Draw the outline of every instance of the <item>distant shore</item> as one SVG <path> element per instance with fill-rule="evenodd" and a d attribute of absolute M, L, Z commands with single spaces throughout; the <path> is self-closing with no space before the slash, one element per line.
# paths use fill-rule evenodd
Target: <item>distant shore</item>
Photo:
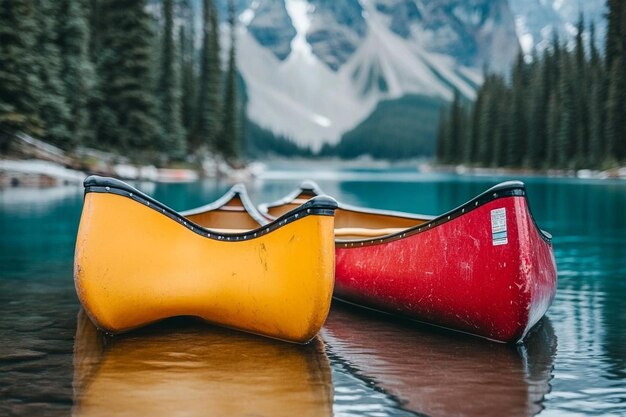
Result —
<path fill-rule="evenodd" d="M 118 164 L 101 164 L 98 171 L 73 169 L 58 163 L 41 159 L 5 159 L 0 155 L 0 188 L 20 186 L 39 187 L 73 184 L 81 184 L 86 176 L 92 174 L 111 176 L 125 180 L 131 180 L 158 182 L 193 182 L 205 178 L 221 179 L 230 182 L 246 182 L 260 177 L 265 179 L 284 178 L 280 173 L 303 170 L 312 179 L 323 179 L 327 177 L 336 177 L 338 172 L 345 171 L 343 175 L 353 177 L 363 171 L 372 171 L 388 174 L 413 172 L 417 174 L 448 174 L 464 176 L 497 176 L 517 178 L 532 177 L 572 178 L 584 180 L 608 180 L 617 179 L 626 180 L 626 166 L 605 171 L 589 170 L 541 170 L 455 166 L 435 165 L 423 160 L 388 161 L 371 159 L 351 160 L 329 159 L 293 159 L 271 158 L 266 160 L 253 162 L 236 169 L 217 161 L 207 161 L 203 166 L 196 169 L 188 168 L 158 168 L 152 165 Z"/>
<path fill-rule="evenodd" d="M 83 147 L 67 152 L 47 143 L 24 134 L 19 133 L 12 136 L 11 150 L 5 154 L 0 154 L 0 187 L 19 186 L 27 186 L 40 187 L 69 184 L 81 184 L 85 177 L 92 174 L 115 177 L 126 180 L 135 180 L 161 182 L 192 182 L 204 178 L 219 178 L 234 181 L 247 181 L 263 168 L 256 164 L 241 164 L 241 166 L 233 166 L 218 156 L 210 154 L 205 155 L 194 162 L 168 163 L 157 165 L 138 162 L 127 156 Z"/>
<path fill-rule="evenodd" d="M 626 179 L 626 167 L 621 167 L 613 168 L 608 170 L 574 169 L 567 170 L 563 169 L 533 169 L 511 168 L 498 168 L 470 167 L 462 165 L 451 166 L 443 165 L 436 165 L 432 167 L 435 171 L 455 173 L 461 175 L 473 175 L 477 176 L 492 175 L 511 175 L 526 176 L 549 177 L 561 177 L 587 179 Z"/>
<path fill-rule="evenodd" d="M 319 177 L 320 171 L 338 172 L 344 170 L 352 175 L 363 170 L 379 171 L 388 174 L 395 172 L 435 173 L 478 176 L 551 177 L 603 180 L 608 179 L 626 179 L 626 167 L 619 167 L 603 171 L 586 169 L 573 170 L 551 169 L 536 170 L 532 169 L 489 168 L 460 165 L 442 165 L 433 163 L 432 159 L 420 158 L 401 160 L 391 160 L 377 159 L 367 156 L 346 160 L 338 158 L 298 158 L 270 157 L 257 161 L 241 162 L 236 168 L 216 156 L 207 155 L 199 162 L 160 166 L 138 163 L 125 156 L 84 148 L 72 153 L 65 152 L 44 142 L 21 134 L 11 153 L 7 155 L 0 155 L 0 187 L 26 186 L 41 187 L 68 184 L 80 184 L 87 175 L 95 174 L 129 180 L 160 182 L 191 182 L 206 178 L 224 179 L 230 182 L 245 182 L 261 176 L 268 178 L 281 177 L 270 174 L 264 174 L 267 170 L 281 172 L 304 170 L 312 177 Z"/>

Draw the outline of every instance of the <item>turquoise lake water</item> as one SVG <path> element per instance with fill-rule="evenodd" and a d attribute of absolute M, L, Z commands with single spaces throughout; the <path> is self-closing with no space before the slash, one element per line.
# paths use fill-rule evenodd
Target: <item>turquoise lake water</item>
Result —
<path fill-rule="evenodd" d="M 552 234 L 558 269 L 557 299 L 523 346 L 506 346 L 337 304 L 316 341 L 304 348 L 217 328 L 191 320 L 176 319 L 110 339 L 99 334 L 80 312 L 72 281 L 74 245 L 82 203 L 82 186 L 41 189 L 10 188 L 0 192 L 0 415 L 149 415 L 370 416 L 457 415 L 626 416 L 626 181 L 592 181 L 523 177 L 536 223 Z M 325 191 L 344 203 L 428 214 L 444 213 L 508 177 L 467 177 L 439 174 L 423 174 L 407 169 L 383 170 L 273 170 L 247 185 L 254 202 L 270 202 L 292 191 L 300 181 L 311 175 Z M 190 209 L 218 198 L 231 184 L 209 181 L 189 184 L 133 184 L 176 210 Z"/>

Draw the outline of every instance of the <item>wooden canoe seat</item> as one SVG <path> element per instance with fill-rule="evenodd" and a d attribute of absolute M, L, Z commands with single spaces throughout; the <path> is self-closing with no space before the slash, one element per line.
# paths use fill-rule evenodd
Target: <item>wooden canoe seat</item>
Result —
<path fill-rule="evenodd" d="M 335 228 L 335 237 L 342 238 L 364 238 L 384 236 L 393 234 L 401 232 L 407 229 L 405 228 L 368 228 L 348 227 L 343 228 Z"/>

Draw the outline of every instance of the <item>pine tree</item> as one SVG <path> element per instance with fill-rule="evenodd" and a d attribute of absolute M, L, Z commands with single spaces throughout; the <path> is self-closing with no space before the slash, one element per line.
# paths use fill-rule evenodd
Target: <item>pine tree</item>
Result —
<path fill-rule="evenodd" d="M 160 118 L 162 129 L 163 146 L 171 156 L 177 159 L 182 159 L 185 154 L 185 136 L 181 119 L 181 81 L 179 71 L 179 62 L 176 58 L 174 35 L 174 0 L 163 0 L 164 27 L 162 37 L 161 61 L 159 82 Z"/>
<path fill-rule="evenodd" d="M 196 114 L 194 141 L 197 145 L 206 145 L 210 149 L 214 150 L 216 146 L 216 139 L 219 129 L 221 110 L 220 82 L 221 74 L 219 55 L 219 45 L 217 12 L 212 0 L 203 0 L 203 36 L 200 65 L 199 88 L 198 102 Z"/>
<path fill-rule="evenodd" d="M 613 59 L 609 74 L 609 86 L 606 107 L 607 116 L 605 136 L 604 157 L 605 162 L 609 165 L 615 164 L 619 158 L 618 154 L 618 150 L 625 140 L 624 136 L 626 131 L 626 121 L 623 116 L 625 104 L 626 81 L 623 67 L 622 58 L 619 56 Z"/>
<path fill-rule="evenodd" d="M 494 110 L 493 146 L 490 164 L 493 167 L 500 167 L 505 165 L 505 152 L 508 140 L 511 134 L 511 126 L 509 114 L 511 110 L 511 104 L 512 94 L 510 89 L 508 89 L 504 80 L 499 78 L 496 86 L 494 106 L 498 103 Z"/>
<path fill-rule="evenodd" d="M 112 146 L 124 150 L 157 150 L 159 135 L 159 125 L 157 121 L 157 102 L 154 92 L 154 71 L 152 57 L 154 38 L 153 22 L 145 9 L 145 0 L 107 0 L 102 2 L 102 13 L 101 18 L 103 22 L 101 38 L 102 45 L 98 67 L 102 104 L 98 110 L 99 131 L 98 135 L 101 146 Z"/>
<path fill-rule="evenodd" d="M 240 143 L 239 144 L 242 154 L 247 154 L 250 148 L 249 134 L 247 112 L 246 108 L 248 100 L 246 92 L 246 87 L 244 79 L 238 71 L 237 73 L 237 95 L 238 109 L 239 113 L 237 117 L 239 122 L 238 126 L 239 130 L 238 134 Z M 313 154 L 309 148 L 296 147 L 299 149 L 306 149 Z"/>
<path fill-rule="evenodd" d="M 456 162 L 465 164 L 467 161 L 465 157 L 466 148 L 471 148 L 472 144 L 470 143 L 471 139 L 471 108 L 466 99 L 463 99 L 460 111 L 460 124 L 461 128 L 459 133 L 457 145 L 455 149 L 456 158 Z"/>
<path fill-rule="evenodd" d="M 465 136 L 461 151 L 461 162 L 467 164 L 471 164 L 474 158 L 475 148 L 476 133 L 474 129 L 474 119 L 476 112 L 476 107 L 480 106 L 482 103 L 480 102 L 481 98 L 477 96 L 475 103 L 466 110 L 464 115 L 465 119 Z"/>
<path fill-rule="evenodd" d="M 89 51 L 91 62 L 97 63 L 102 52 L 102 35 L 104 31 L 103 14 L 104 9 L 102 4 L 110 0 L 88 0 L 88 20 L 90 37 L 89 38 Z"/>
<path fill-rule="evenodd" d="M 36 0 L 13 0 L 0 2 L 0 129 L 12 131 L 23 131 L 31 135 L 39 136 L 43 134 L 43 122 L 39 115 L 38 101 L 41 88 L 41 81 L 38 73 L 32 71 L 37 66 L 36 46 L 38 29 Z"/>
<path fill-rule="evenodd" d="M 626 36 L 626 29 L 624 26 L 626 23 L 626 19 L 624 16 L 626 13 L 626 7 L 623 0 L 607 0 L 608 11 L 607 16 L 607 36 L 605 46 L 605 53 L 606 65 L 608 69 L 613 68 L 613 62 L 620 57 L 626 60 L 626 41 L 623 36 Z"/>
<path fill-rule="evenodd" d="M 574 108 L 575 114 L 574 131 L 574 135 L 571 139 L 574 143 L 574 151 L 575 161 L 578 167 L 583 167 L 587 165 L 589 128 L 589 111 L 590 83 L 587 62 L 583 40 L 584 28 L 584 19 L 581 13 L 578 23 L 574 51 L 575 59 L 575 64 L 573 78 L 569 81 L 574 83 L 572 90 L 574 97 Z"/>
<path fill-rule="evenodd" d="M 608 25 L 606 45 L 606 63 L 608 87 L 606 106 L 605 155 L 605 162 L 610 165 L 626 158 L 626 52 L 626 6 L 622 0 L 608 0 Z"/>
<path fill-rule="evenodd" d="M 58 41 L 59 26 L 63 18 L 57 1 L 51 0 L 37 0 L 37 11 L 38 33 L 36 66 L 32 69 L 38 73 L 42 88 L 38 98 L 38 111 L 44 123 L 45 129 L 43 136 L 52 143 L 65 149 L 73 147 L 76 143 L 70 132 L 69 126 L 71 117 L 70 110 L 66 97 L 66 89 L 62 79 L 63 63 Z"/>
<path fill-rule="evenodd" d="M 563 48 L 562 48 L 558 34 L 555 30 L 553 33 L 551 45 L 551 62 L 549 74 L 550 85 L 554 88 L 559 88 L 559 83 L 561 74 L 562 54 L 568 52 Z"/>
<path fill-rule="evenodd" d="M 547 132 L 547 123 L 548 107 L 550 88 L 549 79 L 550 51 L 545 49 L 542 58 L 534 57 L 530 78 L 529 109 L 528 130 L 528 139 L 525 160 L 526 165 L 533 168 L 540 168 L 545 161 L 546 145 L 548 141 Z"/>
<path fill-rule="evenodd" d="M 494 143 L 494 130 L 498 103 L 496 102 L 495 91 L 496 76 L 492 75 L 488 75 L 485 79 L 485 81 L 479 92 L 483 97 L 483 102 L 478 116 L 479 122 L 477 130 L 477 156 L 476 161 L 479 165 L 488 166 L 491 161 L 491 155 Z"/>
<path fill-rule="evenodd" d="M 485 107 L 485 97 L 484 90 L 482 87 L 478 89 L 475 103 L 471 108 L 470 114 L 468 119 L 469 127 L 469 137 L 464 149 L 464 162 L 471 164 L 478 162 L 478 157 L 480 133 L 480 120 Z"/>
<path fill-rule="evenodd" d="M 192 147 L 191 140 L 194 126 L 197 100 L 197 79 L 195 65 L 195 50 L 194 46 L 195 28 L 195 20 L 189 2 L 186 1 L 181 4 L 181 13 L 186 22 L 179 27 L 180 74 L 181 78 L 182 99 L 181 106 L 181 120 L 184 128 L 187 133 L 187 139 L 188 147 Z"/>
<path fill-rule="evenodd" d="M 622 76 L 620 86 L 621 84 L 621 91 L 620 93 L 622 109 L 621 114 L 622 128 L 621 133 L 615 144 L 615 155 L 618 161 L 622 163 L 626 163 L 626 130 L 623 129 L 626 127 L 626 82 L 623 77 L 626 77 L 626 6 L 623 1 L 619 4 L 620 19 L 621 59 L 620 72 Z"/>
<path fill-rule="evenodd" d="M 70 114 L 69 129 L 74 143 L 83 144 L 88 144 L 93 141 L 93 133 L 89 110 L 89 104 L 93 94 L 95 71 L 90 59 L 89 50 L 90 33 L 88 21 L 88 10 L 85 0 L 60 0 L 61 23 L 59 37 L 59 43 L 62 59 L 62 78 L 64 83 L 65 95 Z"/>
<path fill-rule="evenodd" d="M 560 117 L 559 130 L 556 139 L 556 161 L 558 166 L 562 168 L 571 167 L 573 152 L 572 142 L 575 137 L 575 125 L 577 118 L 574 88 L 575 80 L 573 73 L 572 55 L 567 51 L 563 51 L 561 56 L 559 85 L 560 111 Z"/>
<path fill-rule="evenodd" d="M 214 3 L 212 4 L 210 18 L 210 30 L 211 34 L 210 39 L 209 62 L 210 74 L 208 86 L 209 96 L 209 108 L 212 109 L 213 117 L 212 138 L 211 143 L 216 144 L 217 136 L 221 128 L 221 120 L 223 99 L 222 88 L 222 80 L 223 76 L 221 64 L 220 51 L 219 22 L 217 9 Z"/>
<path fill-rule="evenodd" d="M 449 123 L 447 114 L 448 110 L 447 106 L 443 105 L 441 106 L 439 117 L 437 135 L 437 141 L 436 152 L 437 160 L 440 164 L 444 164 L 448 162 L 446 159 L 446 150 L 448 146 L 449 137 L 448 126 Z"/>
<path fill-rule="evenodd" d="M 588 160 L 591 167 L 598 167 L 602 159 L 604 144 L 604 136 L 605 116 L 604 105 L 606 101 L 606 81 L 605 70 L 602 60 L 596 46 L 595 33 L 595 26 L 592 21 L 589 32 L 590 36 L 589 41 L 590 61 L 589 65 L 590 69 L 590 87 L 589 94 L 590 98 L 589 105 L 589 151 Z"/>
<path fill-rule="evenodd" d="M 510 113 L 502 115 L 509 118 L 510 128 L 510 132 L 506 132 L 505 136 L 504 165 L 511 167 L 517 167 L 521 165 L 522 158 L 527 147 L 526 143 L 527 139 L 527 123 L 526 98 L 528 87 L 526 68 L 523 53 L 520 51 L 513 69 L 511 92 L 512 100 Z"/>
<path fill-rule="evenodd" d="M 561 126 L 562 101 L 561 86 L 561 70 L 563 55 L 566 51 L 561 46 L 558 33 L 554 30 L 548 55 L 549 59 L 546 63 L 546 68 L 544 74 L 547 80 L 547 84 L 549 88 L 547 92 L 548 96 L 548 110 L 546 120 L 546 129 L 547 139 L 546 143 L 545 166 L 548 168 L 556 167 L 558 163 L 559 145 Z"/>
<path fill-rule="evenodd" d="M 445 155 L 444 158 L 448 163 L 455 163 L 460 162 L 463 130 L 463 108 L 462 108 L 460 92 L 455 88 L 453 100 L 451 107 L 450 119 L 450 128 L 448 140 L 445 142 L 446 146 L 444 150 Z"/>
<path fill-rule="evenodd" d="M 233 0 L 229 0 L 228 5 L 228 21 L 230 28 L 230 45 L 229 56 L 225 87 L 223 119 L 221 125 L 221 133 L 218 139 L 218 147 L 225 159 L 230 160 L 238 155 L 240 147 L 238 133 L 238 124 L 237 85 L 236 52 L 236 12 Z"/>
<path fill-rule="evenodd" d="M 561 129 L 560 127 L 561 119 L 561 114 L 560 101 L 558 91 L 552 91 L 549 96 L 547 120 L 547 137 L 548 139 L 545 164 L 548 168 L 556 166 L 558 162 L 557 156 L 558 154 L 558 141 Z"/>

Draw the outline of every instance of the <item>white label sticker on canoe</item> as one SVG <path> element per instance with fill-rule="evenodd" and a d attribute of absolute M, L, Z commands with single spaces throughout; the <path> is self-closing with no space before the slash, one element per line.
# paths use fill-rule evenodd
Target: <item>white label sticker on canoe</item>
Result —
<path fill-rule="evenodd" d="M 492 240 L 494 246 L 500 245 L 504 245 L 508 243 L 507 231 L 506 216 L 506 208 L 500 208 L 498 209 L 491 210 L 491 218 Z"/>

